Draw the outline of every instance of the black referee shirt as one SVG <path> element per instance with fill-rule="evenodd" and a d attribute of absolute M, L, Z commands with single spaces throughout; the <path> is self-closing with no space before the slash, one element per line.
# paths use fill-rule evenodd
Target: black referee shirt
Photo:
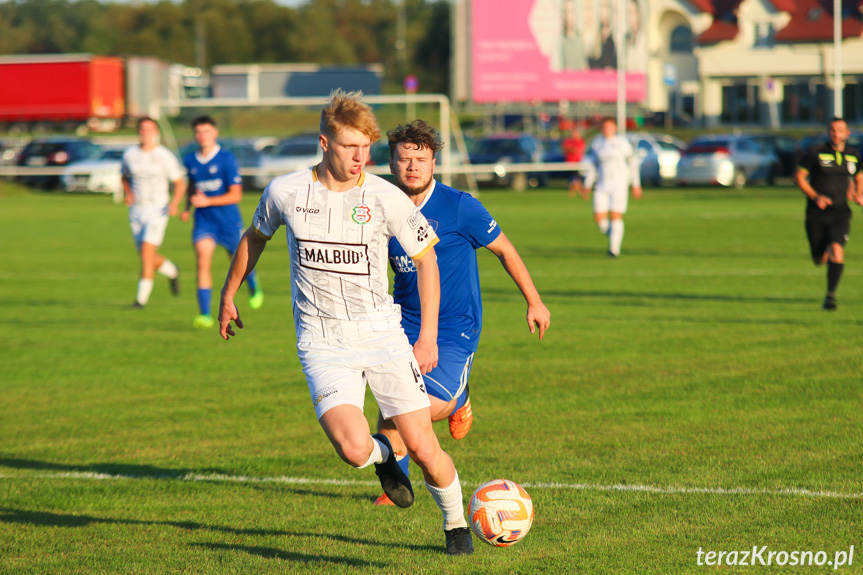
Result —
<path fill-rule="evenodd" d="M 809 173 L 809 183 L 817 193 L 828 197 L 832 200 L 834 209 L 838 207 L 847 205 L 847 192 L 851 178 L 860 167 L 860 154 L 856 149 L 846 147 L 843 152 L 837 152 L 830 141 L 820 145 L 812 146 L 799 163 L 799 168 Z M 818 205 L 809 198 L 808 209 Z"/>

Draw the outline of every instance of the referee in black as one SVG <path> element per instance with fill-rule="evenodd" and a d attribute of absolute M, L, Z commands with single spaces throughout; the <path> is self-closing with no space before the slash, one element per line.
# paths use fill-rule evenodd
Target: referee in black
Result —
<path fill-rule="evenodd" d="M 837 306 L 835 293 L 844 268 L 844 248 L 850 229 L 851 211 L 848 198 L 863 206 L 863 174 L 859 151 L 846 147 L 846 141 L 850 134 L 846 121 L 835 116 L 829 124 L 829 141 L 812 146 L 801 158 L 794 181 L 807 197 L 807 204 L 805 226 L 812 256 L 815 265 L 827 264 L 827 292 L 823 305 L 823 310 L 835 310 Z"/>

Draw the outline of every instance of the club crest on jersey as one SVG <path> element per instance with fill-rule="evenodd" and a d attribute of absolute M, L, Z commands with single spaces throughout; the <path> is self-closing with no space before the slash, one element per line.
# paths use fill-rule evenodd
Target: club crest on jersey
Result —
<path fill-rule="evenodd" d="M 358 205 L 353 208 L 352 213 L 352 218 L 355 223 L 362 225 L 369 223 L 372 219 L 372 213 L 371 208 L 365 205 Z"/>

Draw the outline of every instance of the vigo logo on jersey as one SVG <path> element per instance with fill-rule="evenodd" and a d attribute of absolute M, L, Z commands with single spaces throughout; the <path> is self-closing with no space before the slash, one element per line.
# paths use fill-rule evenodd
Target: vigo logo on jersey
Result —
<path fill-rule="evenodd" d="M 336 273 L 356 275 L 370 275 L 370 262 L 368 256 L 368 246 L 361 244 L 352 244 L 306 240 L 297 238 L 299 264 L 306 268 Z"/>

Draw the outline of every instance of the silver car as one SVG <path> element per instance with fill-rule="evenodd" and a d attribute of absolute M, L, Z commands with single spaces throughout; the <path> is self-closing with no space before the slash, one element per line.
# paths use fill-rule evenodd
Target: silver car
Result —
<path fill-rule="evenodd" d="M 69 192 L 91 192 L 108 194 L 112 195 L 116 204 L 122 202 L 124 194 L 121 172 L 122 157 L 125 148 L 105 149 L 99 157 L 92 159 L 87 159 L 71 163 L 64 168 L 61 180 L 64 191 Z"/>
<path fill-rule="evenodd" d="M 315 165 L 322 160 L 323 154 L 320 144 L 320 134 L 306 134 L 285 139 L 265 151 L 260 158 L 258 172 L 254 180 L 255 188 L 264 189 L 272 178 Z"/>
<path fill-rule="evenodd" d="M 674 182 L 677 174 L 677 166 L 681 157 L 681 153 L 685 146 L 684 142 L 670 135 L 638 132 L 627 132 L 626 136 L 635 150 L 640 162 L 640 177 L 642 185 L 648 185 L 659 186 Z"/>
<path fill-rule="evenodd" d="M 761 180 L 772 185 L 775 177 L 780 172 L 780 162 L 774 151 L 769 149 L 756 139 L 747 136 L 729 135 L 701 136 L 690 142 L 677 166 L 677 183 L 681 185 L 718 185 L 739 188 L 754 180 Z"/>

